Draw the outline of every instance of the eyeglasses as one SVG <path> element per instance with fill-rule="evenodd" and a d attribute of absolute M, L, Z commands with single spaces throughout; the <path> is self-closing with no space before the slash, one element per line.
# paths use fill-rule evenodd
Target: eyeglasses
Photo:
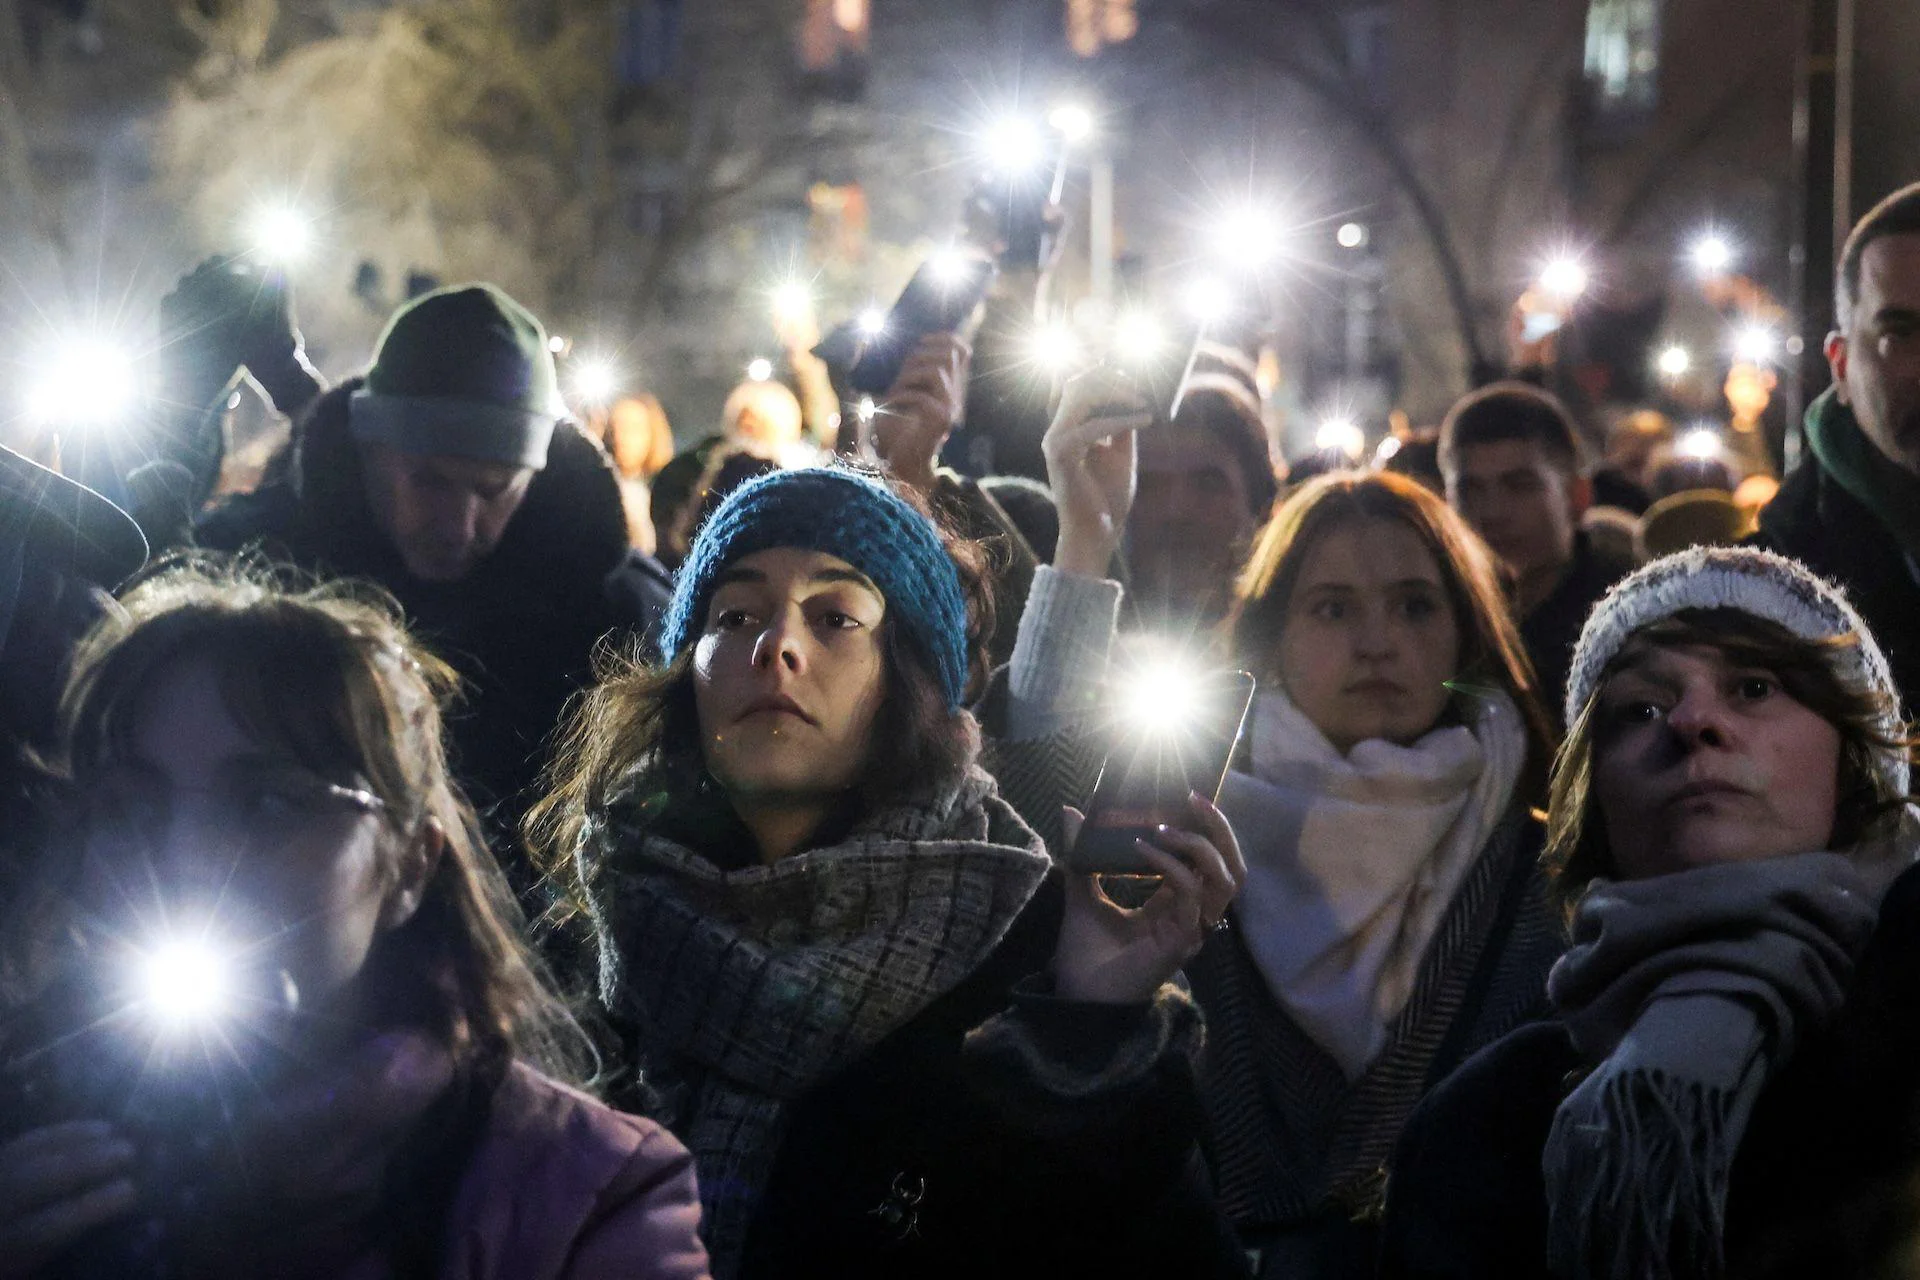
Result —
<path fill-rule="evenodd" d="M 156 843 L 166 835 L 180 796 L 199 797 L 202 820 L 217 829 L 261 846 L 296 837 L 318 822 L 349 811 L 363 816 L 388 812 L 388 802 L 368 790 L 334 783 L 315 777 L 293 775 L 239 780 L 210 787 L 191 787 L 108 778 L 86 790 L 81 813 L 90 835 L 118 842 Z"/>

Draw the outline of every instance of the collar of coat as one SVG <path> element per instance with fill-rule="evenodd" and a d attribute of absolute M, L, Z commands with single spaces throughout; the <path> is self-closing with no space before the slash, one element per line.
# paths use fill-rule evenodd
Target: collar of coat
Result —
<path fill-rule="evenodd" d="M 535 474 L 497 549 L 474 570 L 479 579 L 538 583 L 544 595 L 593 594 L 631 552 L 618 475 L 603 448 L 569 420 L 555 427 L 546 467 Z M 296 432 L 292 476 L 302 543 L 339 570 L 390 583 L 406 576 L 397 554 L 375 526 L 364 495 L 357 448 L 348 431 L 348 401 L 364 380 L 355 377 L 330 390 L 316 402 Z"/>

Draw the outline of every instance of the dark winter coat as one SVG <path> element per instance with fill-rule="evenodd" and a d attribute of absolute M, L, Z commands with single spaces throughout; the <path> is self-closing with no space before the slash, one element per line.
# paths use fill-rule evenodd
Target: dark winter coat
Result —
<path fill-rule="evenodd" d="M 1198 1153 L 1200 1118 L 1188 1056 L 1197 1026 L 1151 1027 L 1148 1007 L 1079 1004 L 1050 998 L 1043 975 L 1054 948 L 1062 906 L 1059 882 L 1050 879 L 985 965 L 843 1073 L 795 1103 L 758 1222 L 748 1241 L 742 1280 L 808 1276 L 902 1280 L 1051 1280 L 1056 1277 L 1211 1277 L 1244 1275 L 1240 1250 L 1213 1206 Z M 1024 1041 L 1022 1057 L 1060 1064 L 1060 1078 L 989 1082 L 967 1044 L 968 1034 L 1011 1007 L 999 1030 Z M 1125 1089 L 1074 1094 L 1145 1037 L 1158 1039 L 1154 1068 Z M 926 1178 L 917 1233 L 906 1240 L 878 1211 L 897 1175 Z"/>
<path fill-rule="evenodd" d="M 1548 900 L 1538 862 L 1542 828 L 1521 805 L 1493 833 L 1473 872 L 1464 880 L 1421 966 L 1413 993 L 1386 1049 L 1359 1080 L 1349 1082 L 1338 1063 L 1279 1007 L 1236 929 L 1217 934 L 1186 971 L 1209 1024 L 1209 1040 L 1201 1066 L 1201 1095 L 1207 1112 L 1208 1154 L 1222 1207 L 1248 1246 L 1259 1251 L 1261 1276 L 1322 1280 L 1373 1276 L 1381 1185 L 1402 1126 L 1423 1095 L 1468 1057 L 1545 1010 L 1545 975 L 1565 947 L 1564 932 Z"/>
<path fill-rule="evenodd" d="M 1577 535 L 1572 563 L 1552 593 L 1526 614 L 1519 627 L 1524 646 L 1537 674 L 1540 699 L 1556 722 L 1562 709 L 1574 650 L 1589 612 L 1611 587 L 1631 569 L 1631 565 L 1613 562 L 1601 554 L 1584 532 Z"/>
<path fill-rule="evenodd" d="M 254 544 L 305 569 L 370 580 L 395 596 L 418 633 L 459 672 L 466 685 L 463 704 L 449 722 L 456 774 L 482 809 L 501 806 L 497 818 L 510 825 L 536 780 L 543 746 L 568 698 L 588 681 L 593 648 L 604 636 L 624 645 L 653 627 L 670 593 L 670 581 L 656 563 L 630 548 L 616 472 L 600 447 L 569 423 L 555 429 L 547 466 L 536 474 L 496 550 L 463 580 L 451 583 L 426 583 L 408 574 L 398 553 L 374 525 L 364 497 L 357 450 L 347 430 L 347 399 L 360 383 L 353 379 L 318 399 L 295 436 L 292 477 L 222 503 L 200 519 L 196 533 L 201 546 L 230 551 Z"/>
<path fill-rule="evenodd" d="M 1910 710 L 1920 698 L 1920 573 L 1894 537 L 1859 500 L 1844 490 L 1809 451 L 1764 511 L 1753 543 L 1800 560 L 1816 572 L 1842 585 L 1887 654 L 1904 703 Z"/>
<path fill-rule="evenodd" d="M 1877 927 L 1835 1023 L 1807 1039 L 1762 1093 L 1732 1168 L 1725 1237 L 1729 1277 L 1862 1277 L 1906 1272 L 1882 1269 L 1920 1238 L 1920 1206 L 1911 1193 L 1920 1165 L 1920 871 L 1917 867 L 1897 879 L 1883 902 Z M 1525 1026 L 1477 1055 L 1437 1089 L 1410 1120 L 1395 1159 L 1383 1227 L 1382 1277 L 1545 1277 L 1547 1212 L 1541 1156 L 1556 1109 L 1580 1078 L 1582 1064 L 1558 1021 Z"/>

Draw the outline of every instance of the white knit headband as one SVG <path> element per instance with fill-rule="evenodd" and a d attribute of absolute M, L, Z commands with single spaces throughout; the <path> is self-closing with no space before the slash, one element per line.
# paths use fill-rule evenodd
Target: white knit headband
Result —
<path fill-rule="evenodd" d="M 1897 689 L 1884 653 L 1841 589 L 1790 558 L 1752 547 L 1698 546 L 1654 560 L 1619 582 L 1590 613 L 1576 647 L 1566 693 L 1566 724 L 1573 725 L 1594 694 L 1605 669 L 1635 632 L 1687 609 L 1731 609 L 1772 622 L 1803 639 L 1817 641 L 1852 635 L 1857 642 L 1834 651 L 1840 675 L 1884 699 L 1891 709 L 1876 725 L 1887 738 L 1904 737 Z M 1907 794 L 1910 772 L 1904 752 L 1878 751 L 1878 769 L 1899 795 Z"/>

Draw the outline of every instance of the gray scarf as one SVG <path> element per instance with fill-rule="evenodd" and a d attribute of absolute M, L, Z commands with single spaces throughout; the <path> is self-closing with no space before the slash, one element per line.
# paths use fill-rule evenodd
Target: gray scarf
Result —
<path fill-rule="evenodd" d="M 1596 1067 L 1560 1105 L 1542 1158 L 1549 1212 L 1548 1263 L 1565 1280 L 1645 1280 L 1650 1277 L 1714 1277 L 1724 1272 L 1724 1213 L 1731 1167 L 1761 1089 L 1791 1054 L 1797 1040 L 1833 1016 L 1875 922 L 1877 891 L 1846 856 L 1822 852 L 1747 863 L 1716 865 L 1634 882 L 1597 882 L 1575 911 L 1572 947 L 1551 973 L 1548 993 L 1582 1057 Z"/>
<path fill-rule="evenodd" d="M 1001 941 L 1051 868 L 1045 845 L 999 797 L 992 778 L 976 767 L 955 791 L 924 803 L 899 805 L 871 815 L 837 845 L 806 851 L 770 865 L 726 872 L 696 852 L 614 816 L 596 834 L 604 867 L 596 894 L 603 944 L 603 988 L 639 1029 L 641 1062 L 678 1089 L 669 1123 L 695 1155 L 703 1205 L 703 1228 L 719 1280 L 732 1276 L 780 1146 L 787 1104 L 856 1060 L 974 972 Z"/>

